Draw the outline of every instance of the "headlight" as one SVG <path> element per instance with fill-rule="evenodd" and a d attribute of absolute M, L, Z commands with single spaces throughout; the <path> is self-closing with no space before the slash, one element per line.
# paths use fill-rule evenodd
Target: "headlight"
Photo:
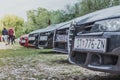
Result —
<path fill-rule="evenodd" d="M 99 22 L 97 22 L 94 24 L 94 29 L 93 30 L 95 31 L 95 29 L 96 29 L 96 31 L 120 31 L 120 18 L 117 18 L 117 19 L 109 19 L 109 20 L 103 20 L 103 21 L 99 21 Z M 96 27 L 96 28 L 95 28 Z"/>

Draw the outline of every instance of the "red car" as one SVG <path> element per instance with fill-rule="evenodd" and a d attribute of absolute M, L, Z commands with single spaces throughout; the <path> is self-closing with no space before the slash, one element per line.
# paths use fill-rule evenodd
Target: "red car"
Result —
<path fill-rule="evenodd" d="M 29 47 L 28 40 L 28 34 L 24 35 L 23 34 L 20 38 L 20 41 L 19 42 L 21 46 Z"/>
<path fill-rule="evenodd" d="M 0 43 L 2 40 L 2 36 L 0 36 Z"/>

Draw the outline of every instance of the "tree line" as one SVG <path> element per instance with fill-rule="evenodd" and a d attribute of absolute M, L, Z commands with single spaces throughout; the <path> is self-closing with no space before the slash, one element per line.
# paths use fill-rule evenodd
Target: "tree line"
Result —
<path fill-rule="evenodd" d="M 22 18 L 15 15 L 7 15 L 2 18 L 1 17 L 0 24 L 0 31 L 3 27 L 7 27 L 7 28 L 11 27 L 15 27 L 16 35 L 18 37 L 23 34 L 26 34 L 34 30 L 35 30 L 39 29 L 44 28 L 51 24 L 55 24 L 67 21 L 77 17 L 79 17 L 83 15 L 87 14 L 91 12 L 105 8 L 111 7 L 116 5 L 120 5 L 120 0 L 78 0 L 78 2 L 73 5 L 72 6 L 68 4 L 67 6 L 66 4 L 65 10 L 55 10 L 57 11 L 52 10 L 50 11 L 44 8 L 40 8 L 40 7 L 36 9 L 27 11 L 26 14 L 27 12 L 27 21 L 23 21 L 25 20 L 23 19 Z"/>

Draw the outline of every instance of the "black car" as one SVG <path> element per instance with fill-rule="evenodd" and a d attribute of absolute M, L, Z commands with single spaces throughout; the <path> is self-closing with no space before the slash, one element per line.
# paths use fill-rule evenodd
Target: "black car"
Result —
<path fill-rule="evenodd" d="M 69 52 L 69 59 L 71 63 L 75 64 L 88 69 L 99 71 L 114 73 L 120 73 L 120 6 L 114 6 L 116 7 L 112 7 L 97 11 L 86 15 L 75 19 L 73 24 L 72 25 L 69 29 L 70 29 L 69 42 L 70 47 Z M 80 31 L 81 30 L 83 31 Z"/>
<path fill-rule="evenodd" d="M 29 33 L 28 38 L 28 43 L 31 47 L 38 48 L 39 48 L 38 43 L 39 33 L 44 29 L 37 29 L 39 30 L 35 30 Z"/>
<path fill-rule="evenodd" d="M 61 25 L 61 27 L 55 30 L 54 36 L 54 40 L 53 43 L 54 41 L 53 50 L 57 52 L 68 53 L 68 38 L 69 28 L 71 24 L 71 21 L 68 21 L 67 23 L 66 21 L 64 25 Z"/>
<path fill-rule="evenodd" d="M 43 30 L 41 30 L 43 31 L 39 33 L 39 41 L 38 39 L 39 42 L 38 43 L 39 47 L 47 48 L 51 48 L 49 49 L 53 48 L 53 42 L 54 30 L 58 28 L 58 27 L 60 27 L 55 24 L 49 26 Z"/>

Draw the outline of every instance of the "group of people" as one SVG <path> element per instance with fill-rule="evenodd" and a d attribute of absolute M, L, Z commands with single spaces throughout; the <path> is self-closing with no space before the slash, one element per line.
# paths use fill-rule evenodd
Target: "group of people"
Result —
<path fill-rule="evenodd" d="M 9 44 L 13 45 L 14 42 L 15 44 L 15 33 L 13 29 L 11 28 L 7 30 L 6 28 L 3 28 L 2 33 L 2 37 L 3 43 L 4 41 L 6 45 L 10 45 Z"/>

